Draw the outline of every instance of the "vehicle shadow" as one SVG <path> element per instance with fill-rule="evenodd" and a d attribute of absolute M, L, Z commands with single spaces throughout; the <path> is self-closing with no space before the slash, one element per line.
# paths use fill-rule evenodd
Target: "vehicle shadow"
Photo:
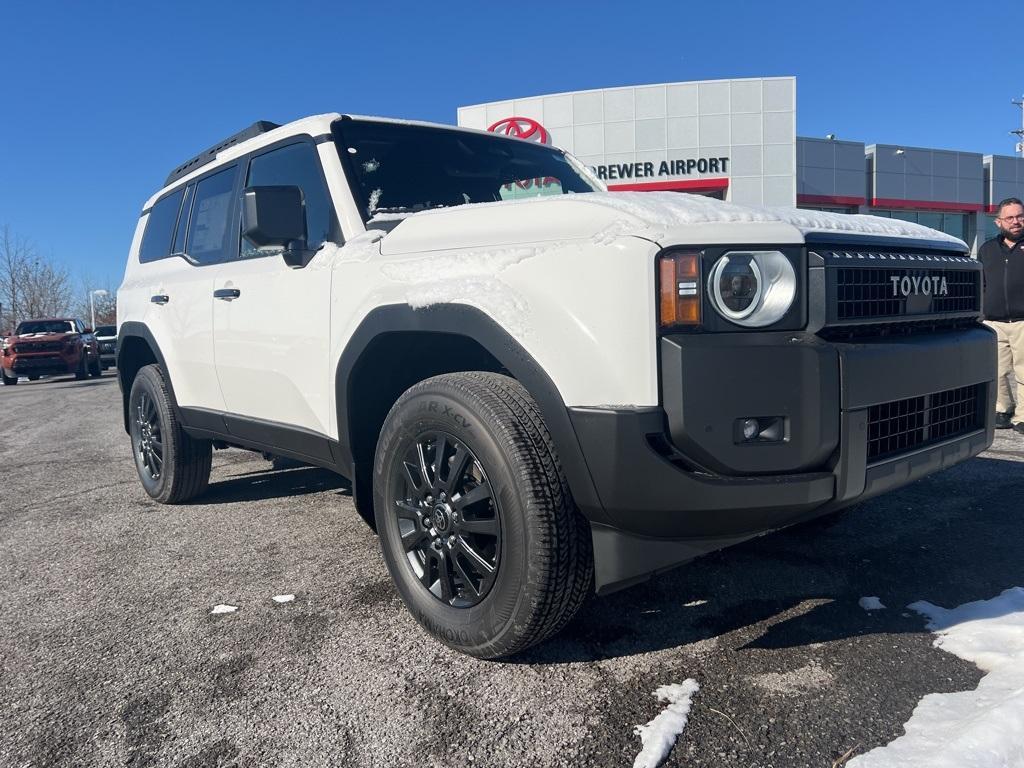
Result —
<path fill-rule="evenodd" d="M 1024 463 L 984 457 L 975 459 L 839 514 L 796 526 L 704 557 L 628 590 L 593 600 L 559 636 L 509 661 L 521 663 L 554 663 L 608 659 L 687 645 L 767 622 L 763 630 L 743 648 L 788 648 L 878 633 L 925 632 L 925 621 L 905 606 L 920 599 L 945 607 L 991 598 L 1010 587 L 1024 585 L 1024 553 L 1020 536 L 1024 519 Z M 860 598 L 878 596 L 887 609 L 867 611 L 859 605 Z"/>
<path fill-rule="evenodd" d="M 351 489 L 351 482 L 337 474 L 317 467 L 299 465 L 288 469 L 269 468 L 234 476 L 229 479 L 211 483 L 206 493 L 191 503 L 196 506 L 214 505 L 298 496 L 333 490 L 338 490 L 343 493 Z"/>

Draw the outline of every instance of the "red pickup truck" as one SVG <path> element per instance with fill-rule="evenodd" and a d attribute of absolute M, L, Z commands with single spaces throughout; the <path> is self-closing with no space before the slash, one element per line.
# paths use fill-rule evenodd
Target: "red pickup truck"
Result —
<path fill-rule="evenodd" d="M 65 374 L 73 373 L 77 379 L 84 379 L 89 375 L 98 377 L 102 375 L 98 345 L 91 329 L 85 327 L 81 320 L 70 318 L 53 318 L 24 321 L 17 326 L 14 334 L 4 339 L 0 351 L 0 371 L 4 385 L 16 385 L 20 376 L 34 381 L 43 375 Z"/>

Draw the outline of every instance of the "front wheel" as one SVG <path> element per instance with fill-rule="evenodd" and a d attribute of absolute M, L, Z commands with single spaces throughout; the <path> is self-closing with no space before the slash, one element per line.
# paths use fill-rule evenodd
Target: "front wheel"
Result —
<path fill-rule="evenodd" d="M 206 491 L 211 470 L 212 446 L 211 441 L 194 439 L 184 432 L 177 418 L 163 374 L 158 365 L 152 364 L 141 368 L 132 385 L 129 398 L 129 418 L 130 434 L 137 471 L 143 486 L 149 496 L 161 503 L 172 504 L 185 502 Z"/>
<path fill-rule="evenodd" d="M 89 375 L 95 378 L 102 377 L 102 371 L 100 362 L 98 358 L 89 363 Z"/>
<path fill-rule="evenodd" d="M 12 386 L 18 383 L 18 376 L 8 376 L 6 372 L 0 367 L 0 377 L 2 377 L 3 385 L 8 386 Z"/>
<path fill-rule="evenodd" d="M 86 353 L 83 351 L 77 368 L 74 374 L 76 380 L 82 380 L 86 379 L 88 374 L 87 367 Z"/>
<path fill-rule="evenodd" d="M 512 655 L 555 634 L 575 615 L 592 589 L 593 565 L 589 526 L 574 506 L 551 439 L 535 402 L 517 381 L 494 373 L 471 372 L 438 376 L 420 383 L 403 394 L 387 416 L 378 445 L 374 473 L 375 518 L 385 560 L 400 594 L 417 621 L 436 638 L 455 649 L 481 659 Z"/>

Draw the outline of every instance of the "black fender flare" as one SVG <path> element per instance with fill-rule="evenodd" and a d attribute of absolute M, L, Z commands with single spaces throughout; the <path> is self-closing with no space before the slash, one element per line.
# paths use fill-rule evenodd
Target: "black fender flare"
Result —
<path fill-rule="evenodd" d="M 170 394 L 173 406 L 177 408 L 177 401 L 164 356 L 150 329 L 144 323 L 136 321 L 126 321 L 118 328 L 117 357 L 118 381 L 122 394 L 124 428 L 128 432 L 128 397 L 130 393 L 130 382 L 125 380 L 129 374 L 129 367 L 123 364 L 122 356 L 125 351 L 125 340 L 132 338 L 139 338 L 146 342 L 164 373 L 164 378 Z"/>
<path fill-rule="evenodd" d="M 353 439 L 350 417 L 351 409 L 359 406 L 352 399 L 352 373 L 369 345 L 383 334 L 409 332 L 441 333 L 465 337 L 473 340 L 491 355 L 526 388 L 539 407 L 552 438 L 576 504 L 587 517 L 596 522 L 605 521 L 606 516 L 564 401 L 547 373 L 509 333 L 481 310 L 467 305 L 441 304 L 415 309 L 405 303 L 378 307 L 365 317 L 345 346 L 336 369 L 336 397 L 339 441 L 351 451 Z M 361 468 L 353 463 L 352 481 L 358 485 Z"/>

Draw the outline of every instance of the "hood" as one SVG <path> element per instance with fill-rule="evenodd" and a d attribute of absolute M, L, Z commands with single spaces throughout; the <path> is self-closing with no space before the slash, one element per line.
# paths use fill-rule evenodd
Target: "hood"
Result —
<path fill-rule="evenodd" d="M 28 334 L 14 335 L 7 337 L 7 342 L 12 343 L 19 341 L 66 341 L 73 340 L 80 337 L 80 334 L 72 332 L 62 332 L 60 333 L 32 333 Z"/>
<path fill-rule="evenodd" d="M 792 208 L 760 208 L 737 205 L 702 196 L 670 192 L 599 192 L 542 197 L 495 203 L 472 204 L 420 212 L 407 217 L 381 241 L 382 255 L 398 255 L 431 251 L 482 248 L 567 240 L 591 239 L 606 242 L 620 236 L 633 235 L 665 245 L 678 243 L 711 244 L 747 243 L 802 244 L 810 234 L 922 240 L 966 251 L 963 241 L 939 231 L 908 222 L 874 216 L 838 214 Z"/>

